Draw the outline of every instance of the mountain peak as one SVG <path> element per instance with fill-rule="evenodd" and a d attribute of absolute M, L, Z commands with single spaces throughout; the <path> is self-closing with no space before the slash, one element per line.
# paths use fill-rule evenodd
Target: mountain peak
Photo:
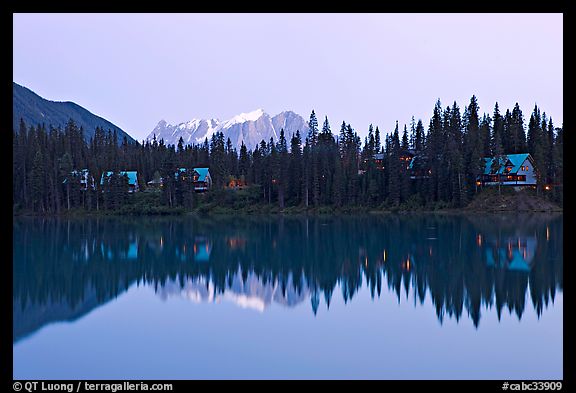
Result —
<path fill-rule="evenodd" d="M 247 113 L 243 113 L 238 116 L 243 116 L 248 120 L 255 120 L 265 114 L 265 111 L 261 108 L 259 108 L 255 110 Z"/>
<path fill-rule="evenodd" d="M 265 113 L 263 109 L 260 108 L 253 111 L 237 115 L 232 118 L 224 123 L 224 126 L 227 127 L 233 125 L 233 124 L 242 123 L 249 121 L 255 121 L 262 117 Z"/>
<path fill-rule="evenodd" d="M 203 142 L 206 138 L 210 139 L 216 132 L 223 132 L 226 138 L 230 139 L 238 151 L 243 143 L 251 149 L 263 140 L 267 141 L 271 139 L 278 140 L 280 129 L 284 129 L 285 137 L 289 140 L 296 131 L 306 129 L 306 121 L 299 115 L 291 111 L 285 111 L 271 118 L 261 107 L 250 112 L 242 113 L 222 122 L 217 119 L 195 119 L 175 125 L 166 124 L 161 122 L 150 134 L 147 139 L 152 139 L 155 133 L 157 140 L 164 139 L 165 144 L 176 144 L 181 136 L 186 144 L 198 144 Z"/>
<path fill-rule="evenodd" d="M 20 119 L 24 120 L 26 126 L 35 126 L 42 123 L 47 126 L 51 125 L 55 127 L 64 127 L 70 119 L 74 120 L 77 126 L 83 129 L 84 133 L 84 138 L 88 143 L 92 137 L 94 137 L 96 126 L 106 130 L 118 130 L 118 143 L 120 143 L 125 136 L 129 142 L 134 142 L 134 139 L 119 127 L 107 120 L 89 111 L 78 104 L 71 101 L 51 101 L 40 96 L 28 88 L 13 82 L 13 128 L 18 131 L 20 124 Z"/>

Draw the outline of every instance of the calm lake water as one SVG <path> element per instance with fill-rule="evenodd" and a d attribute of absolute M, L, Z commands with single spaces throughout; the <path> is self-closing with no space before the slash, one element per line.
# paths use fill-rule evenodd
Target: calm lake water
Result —
<path fill-rule="evenodd" d="M 15 219 L 13 226 L 13 379 L 341 379 L 561 379 L 563 375 L 563 215 L 425 215 L 295 218 L 268 217 L 198 218 Z"/>

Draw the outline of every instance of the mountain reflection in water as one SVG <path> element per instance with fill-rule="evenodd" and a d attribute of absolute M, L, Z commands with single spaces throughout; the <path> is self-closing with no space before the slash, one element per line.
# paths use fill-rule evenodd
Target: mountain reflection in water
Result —
<path fill-rule="evenodd" d="M 408 297 L 410 293 L 422 304 L 429 295 L 440 323 L 447 316 L 459 320 L 465 314 L 479 327 L 482 309 L 501 315 L 504 308 L 521 318 L 526 306 L 527 294 L 539 317 L 562 287 L 563 253 L 563 215 L 524 214 L 520 215 L 484 216 L 436 215 L 428 214 L 398 216 L 287 218 L 280 217 L 186 218 L 15 219 L 13 227 L 13 338 L 15 342 L 52 322 L 77 319 L 126 291 L 133 284 L 153 285 L 159 298 L 182 297 L 194 302 L 212 302 L 231 301 L 239 306 L 265 312 L 273 303 L 290 307 L 309 301 L 312 313 L 317 313 L 322 302 L 328 310 L 336 288 L 346 303 L 352 301 L 359 289 L 366 285 L 374 301 L 383 296 Z"/>

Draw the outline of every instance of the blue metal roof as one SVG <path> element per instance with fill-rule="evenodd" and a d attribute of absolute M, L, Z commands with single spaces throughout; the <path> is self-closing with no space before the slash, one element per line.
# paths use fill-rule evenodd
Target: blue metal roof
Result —
<path fill-rule="evenodd" d="M 198 250 L 194 255 L 194 261 L 199 262 L 208 262 L 210 258 L 210 256 L 211 248 L 207 245 L 201 245 L 198 249 Z"/>
<path fill-rule="evenodd" d="M 198 181 L 202 181 L 200 182 L 206 181 L 206 176 L 207 176 L 209 172 L 209 168 L 194 168 L 194 169 L 199 175 Z"/>
<path fill-rule="evenodd" d="M 487 266 L 492 267 L 501 268 L 505 267 L 509 270 L 516 271 L 530 272 L 531 268 L 528 262 L 517 248 L 512 251 L 512 260 L 510 261 L 507 255 L 505 248 L 502 247 L 497 250 L 499 260 L 497 265 L 493 255 L 493 250 L 489 249 L 485 249 L 486 257 L 486 262 Z M 504 264 L 508 262 L 507 266 Z"/>
<path fill-rule="evenodd" d="M 129 244 L 129 248 L 127 252 L 127 259 L 137 259 L 138 253 L 138 245 L 136 242 L 132 242 Z"/>
<path fill-rule="evenodd" d="M 121 176 L 122 175 L 127 175 L 129 185 L 135 185 L 137 182 L 137 172 L 135 171 L 120 171 Z M 108 176 L 107 177 L 111 176 L 113 172 L 111 171 L 107 171 L 102 174 L 101 180 L 101 184 L 103 184 L 104 180 L 104 176 Z"/>
<path fill-rule="evenodd" d="M 513 258 L 511 262 L 509 263 L 508 268 L 510 270 L 528 272 L 531 270 L 530 267 L 527 262 L 522 255 L 519 250 L 515 249 L 513 252 Z"/>
<path fill-rule="evenodd" d="M 520 167 L 525 161 L 528 157 L 530 153 L 523 153 L 521 154 L 513 154 L 505 155 L 501 156 L 501 164 L 499 168 L 498 172 L 492 172 L 492 165 L 494 158 L 484 158 L 485 164 L 484 173 L 485 175 L 494 174 L 504 174 L 504 171 L 508 163 L 512 167 L 508 174 L 513 174 L 517 173 L 520 169 Z"/>
<path fill-rule="evenodd" d="M 187 169 L 185 168 L 177 168 L 175 173 L 175 177 L 178 178 L 181 173 L 186 173 L 187 171 Z"/>

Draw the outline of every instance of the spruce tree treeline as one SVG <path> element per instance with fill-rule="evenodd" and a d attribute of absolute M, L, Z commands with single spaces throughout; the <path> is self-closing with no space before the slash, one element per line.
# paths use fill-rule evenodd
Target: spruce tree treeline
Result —
<path fill-rule="evenodd" d="M 544 194 L 562 204 L 563 166 L 563 129 L 555 127 L 551 119 L 535 105 L 525 132 L 524 117 L 518 104 L 503 114 L 497 102 L 491 116 L 485 113 L 481 115 L 476 96 L 461 110 L 456 102 L 444 108 L 438 99 L 426 132 L 421 119 L 411 118 L 410 129 L 404 124 L 401 132 L 397 121 L 393 131 L 381 134 L 379 127 L 370 125 L 364 143 L 350 124 L 343 121 L 338 134 L 334 134 L 326 116 L 320 130 L 315 111 L 310 114 L 309 129 L 298 131 L 287 141 L 283 129 L 278 140 L 261 141 L 253 150 L 242 143 L 239 153 L 221 131 L 200 144 L 185 145 L 181 137 L 177 145 L 166 145 L 163 140 L 157 140 L 129 143 L 125 137 L 119 145 L 117 132 L 96 128 L 93 138 L 87 143 L 83 137 L 84 130 L 70 120 L 63 129 L 44 125 L 27 125 L 21 120 L 19 130 L 13 130 L 13 209 L 47 213 L 58 213 L 74 207 L 89 209 L 116 209 L 129 202 L 126 180 L 121 178 L 120 171 L 137 171 L 140 189 L 146 189 L 146 182 L 161 174 L 164 180 L 161 203 L 170 207 L 179 206 L 192 207 L 194 198 L 190 177 L 174 175 L 178 168 L 210 167 L 214 191 L 222 190 L 231 177 L 241 178 L 258 191 L 256 202 L 264 204 L 276 204 L 281 208 L 292 206 L 362 206 L 391 208 L 397 206 L 466 206 L 478 191 L 475 178 L 484 170 L 482 157 L 519 153 L 530 153 L 534 159 L 538 175 L 538 189 L 542 191 L 545 184 L 554 184 L 553 190 Z M 95 180 L 95 189 L 81 190 L 80 172 L 87 168 Z M 113 171 L 111 181 L 100 184 L 101 175 L 108 171 Z M 406 160 L 408 152 L 416 155 L 413 161 Z M 381 163 L 376 165 L 376 154 Z"/>

